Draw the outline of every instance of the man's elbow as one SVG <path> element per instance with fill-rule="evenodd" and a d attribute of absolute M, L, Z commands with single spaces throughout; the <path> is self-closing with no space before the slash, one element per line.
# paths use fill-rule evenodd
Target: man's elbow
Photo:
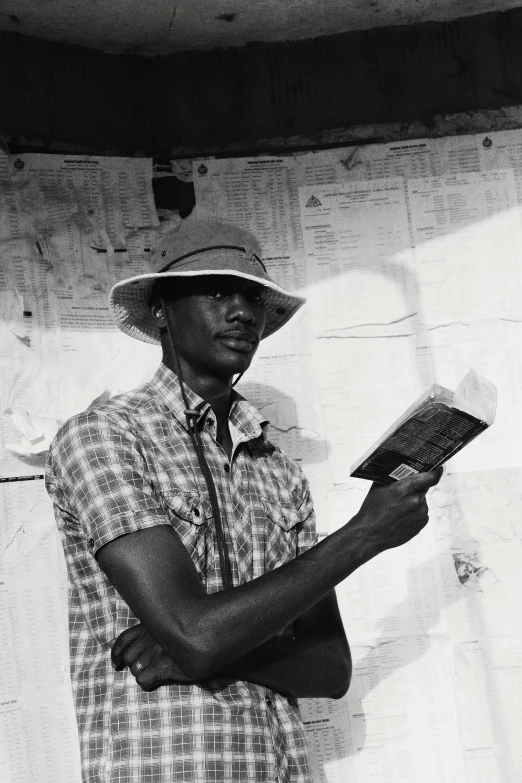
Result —
<path fill-rule="evenodd" d="M 217 645 L 212 642 L 206 634 L 193 633 L 171 641 L 168 645 L 168 651 L 172 658 L 177 662 L 184 673 L 192 680 L 204 680 L 212 676 L 222 665 Z"/>
<path fill-rule="evenodd" d="M 331 692 L 328 697 L 332 699 L 339 699 L 345 696 L 348 692 L 351 681 L 351 669 L 342 672 L 333 685 Z"/>
<path fill-rule="evenodd" d="M 339 656 L 336 666 L 332 667 L 331 691 L 327 698 L 335 699 L 339 699 L 346 695 L 350 686 L 352 675 L 352 663 L 351 656 L 348 649 L 348 655 Z"/>

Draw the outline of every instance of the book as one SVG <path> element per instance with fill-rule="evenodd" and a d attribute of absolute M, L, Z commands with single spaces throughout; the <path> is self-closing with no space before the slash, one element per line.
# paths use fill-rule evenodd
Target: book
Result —
<path fill-rule="evenodd" d="M 351 477 L 367 479 L 383 484 L 390 484 L 398 480 L 439 467 L 494 422 L 497 402 L 496 386 L 471 369 L 453 392 L 435 383 L 417 399 L 386 431 L 350 469 Z"/>

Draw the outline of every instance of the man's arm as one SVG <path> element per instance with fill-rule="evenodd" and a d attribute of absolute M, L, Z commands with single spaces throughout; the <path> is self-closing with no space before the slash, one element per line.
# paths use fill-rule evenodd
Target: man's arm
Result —
<path fill-rule="evenodd" d="M 262 685 L 283 695 L 299 698 L 339 698 L 347 692 L 351 676 L 351 658 L 334 591 L 318 602 L 294 623 L 294 636 L 273 637 L 246 654 L 224 666 L 216 675 L 230 677 Z M 118 669 L 128 666 L 143 690 L 154 690 L 160 686 L 189 680 L 172 658 L 160 647 L 141 624 L 123 632 L 114 643 L 112 651 L 113 662 Z"/>
<path fill-rule="evenodd" d="M 425 496 L 428 489 L 440 481 L 441 470 L 414 476 L 386 487 L 372 486 L 359 512 L 349 523 L 295 559 L 256 579 L 225 592 L 206 594 L 191 558 L 173 528 L 164 525 L 149 528 L 111 540 L 98 551 L 96 556 L 102 569 L 134 613 L 187 676 L 192 679 L 205 679 L 273 637 L 304 614 L 357 568 L 384 550 L 401 545 L 412 538 L 428 523 L 428 511 Z"/>
<path fill-rule="evenodd" d="M 301 698 L 340 698 L 347 692 L 350 682 L 352 669 L 350 651 L 338 609 L 335 592 L 331 591 L 294 622 L 294 637 L 274 637 L 223 668 L 223 674 L 265 686 L 283 695 Z"/>

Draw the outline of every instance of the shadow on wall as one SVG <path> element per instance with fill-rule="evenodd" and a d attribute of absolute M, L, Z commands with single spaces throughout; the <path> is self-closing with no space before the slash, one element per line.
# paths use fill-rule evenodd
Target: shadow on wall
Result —
<path fill-rule="evenodd" d="M 297 407 L 294 399 L 277 388 L 264 384 L 246 381 L 238 386 L 238 392 L 256 407 L 269 421 L 268 437 L 270 441 L 280 448 L 299 464 L 306 465 L 318 464 L 327 461 L 331 450 L 330 444 L 310 427 L 299 424 Z"/>
<path fill-rule="evenodd" d="M 368 722 L 365 718 L 365 702 L 373 691 L 380 688 L 386 680 L 393 676 L 401 669 L 410 666 L 434 649 L 438 641 L 444 642 L 436 630 L 437 624 L 445 609 L 458 601 L 474 599 L 470 591 L 460 588 L 455 572 L 451 565 L 452 559 L 450 551 L 418 564 L 407 572 L 407 595 L 411 595 L 417 587 L 425 582 L 426 574 L 449 574 L 452 581 L 450 589 L 445 591 L 440 605 L 434 600 L 434 612 L 421 614 L 416 617 L 415 633 L 409 637 L 394 636 L 388 631 L 368 645 L 366 654 L 354 663 L 354 677 L 347 697 L 349 714 L 358 716 L 355 728 L 352 720 L 352 750 L 350 755 L 357 755 L 363 751 L 368 740 L 367 731 Z M 393 628 L 400 624 L 400 619 L 411 614 L 411 599 L 409 597 L 390 610 L 380 623 L 382 628 Z M 405 717 L 405 727 L 407 719 L 408 701 L 411 697 L 411 689 L 401 700 L 401 688 L 399 682 L 393 687 L 397 702 L 394 711 L 399 721 L 402 713 Z M 422 699 L 423 684 L 419 681 L 417 696 Z M 339 755 L 329 761 L 341 761 L 343 757 Z M 445 693 L 440 693 L 441 705 L 445 700 Z M 453 686 L 448 682 L 448 695 Z"/>

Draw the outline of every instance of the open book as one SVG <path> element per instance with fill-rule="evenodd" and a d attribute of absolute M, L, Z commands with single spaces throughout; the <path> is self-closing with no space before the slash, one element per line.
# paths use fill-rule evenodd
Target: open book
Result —
<path fill-rule="evenodd" d="M 414 402 L 351 468 L 350 476 L 367 479 L 385 484 L 440 466 L 494 422 L 497 401 L 496 386 L 471 369 L 453 392 L 437 384 L 433 385 Z"/>

